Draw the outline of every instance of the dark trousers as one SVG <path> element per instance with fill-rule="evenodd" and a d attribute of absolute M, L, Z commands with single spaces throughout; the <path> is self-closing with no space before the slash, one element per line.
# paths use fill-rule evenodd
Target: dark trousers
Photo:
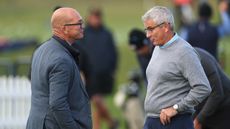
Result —
<path fill-rule="evenodd" d="M 169 124 L 165 125 L 161 124 L 160 119 L 158 118 L 147 117 L 146 122 L 145 120 L 144 128 L 142 129 L 194 129 L 193 121 L 191 115 L 189 114 L 184 114 L 182 115 L 177 115 L 172 118 L 171 117 L 171 122 Z"/>

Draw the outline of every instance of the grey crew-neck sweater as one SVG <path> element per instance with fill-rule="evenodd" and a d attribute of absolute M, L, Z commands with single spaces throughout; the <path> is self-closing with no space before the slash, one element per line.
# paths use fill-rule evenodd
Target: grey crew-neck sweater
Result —
<path fill-rule="evenodd" d="M 162 48 L 158 46 L 155 48 L 148 66 L 146 72 L 148 83 L 146 96 L 145 101 L 145 109 L 147 116 L 155 117 L 159 117 L 161 110 L 168 107 L 172 107 L 174 104 L 178 104 L 179 108 L 178 110 L 180 114 L 187 113 L 193 113 L 194 109 L 194 106 L 196 106 L 210 94 L 211 90 L 208 80 L 201 65 L 198 55 L 192 46 L 180 37 L 171 44 L 166 47 Z"/>

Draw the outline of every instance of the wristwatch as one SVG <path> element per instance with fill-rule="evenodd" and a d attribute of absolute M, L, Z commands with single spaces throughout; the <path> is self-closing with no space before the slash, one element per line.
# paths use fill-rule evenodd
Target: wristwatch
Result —
<path fill-rule="evenodd" d="M 177 112 L 179 107 L 178 105 L 179 104 L 174 104 L 173 106 L 173 110 L 174 108 Z"/>

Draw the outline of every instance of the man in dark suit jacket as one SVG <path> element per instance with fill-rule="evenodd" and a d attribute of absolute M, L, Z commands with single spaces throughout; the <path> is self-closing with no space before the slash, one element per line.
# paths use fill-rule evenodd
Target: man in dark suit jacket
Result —
<path fill-rule="evenodd" d="M 229 129 L 230 103 L 230 79 L 227 77 L 214 57 L 206 51 L 202 49 L 198 48 L 195 48 L 199 55 L 200 55 L 201 63 L 204 69 L 206 75 L 210 83 L 210 85 L 212 89 L 212 91 L 209 97 L 204 101 L 196 107 L 195 118 L 194 123 L 195 129 Z"/>
<path fill-rule="evenodd" d="M 31 108 L 27 124 L 27 129 L 92 129 L 91 113 L 89 99 L 84 86 L 80 77 L 78 66 L 78 62 L 77 57 L 79 53 L 71 46 L 76 40 L 83 37 L 83 23 L 82 18 L 79 13 L 75 10 L 71 8 L 60 8 L 54 12 L 51 19 L 51 23 L 52 27 L 53 37 L 47 41 L 38 48 L 33 55 L 32 63 L 31 68 L 31 87 L 32 91 L 31 104 Z"/>

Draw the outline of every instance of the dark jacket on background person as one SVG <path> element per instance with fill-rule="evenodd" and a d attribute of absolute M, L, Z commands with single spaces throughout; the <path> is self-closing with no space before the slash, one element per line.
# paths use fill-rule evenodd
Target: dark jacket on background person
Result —
<path fill-rule="evenodd" d="M 148 55 L 138 55 L 137 53 L 137 58 L 140 65 L 141 71 L 142 71 L 142 75 L 143 75 L 146 82 L 147 82 L 146 73 L 145 75 L 146 69 L 151 58 L 151 54 L 153 53 L 149 53 Z"/>
<path fill-rule="evenodd" d="M 108 72 L 113 73 L 116 68 L 117 62 L 117 53 L 114 42 L 113 38 L 110 32 L 105 28 L 103 26 L 97 29 L 95 29 L 89 26 L 87 26 L 84 31 L 85 37 L 77 43 L 82 49 L 89 59 L 90 67 L 90 73 L 99 73 Z M 81 42 L 83 43 L 78 43 Z"/>
<path fill-rule="evenodd" d="M 31 70 L 31 87 L 32 91 L 31 104 L 31 108 L 27 124 L 27 129 L 68 129 L 92 129 L 90 102 L 84 86 L 81 80 L 79 70 L 77 64 L 77 59 L 78 53 L 64 41 L 54 36 L 54 37 L 47 41 L 38 48 L 33 55 Z"/>
<path fill-rule="evenodd" d="M 129 46 L 133 49 L 135 53 L 139 64 L 141 69 L 142 74 L 147 86 L 146 69 L 147 67 L 152 55 L 152 50 L 153 52 L 154 47 L 148 38 L 146 38 L 146 33 L 142 30 L 135 28 L 129 32 Z"/>
<path fill-rule="evenodd" d="M 218 55 L 217 51 L 219 35 L 218 32 L 217 27 L 216 27 L 212 25 L 207 21 L 200 21 L 196 23 L 188 29 L 188 37 L 187 41 L 194 47 L 198 47 L 204 49 L 214 56 L 217 60 Z"/>
<path fill-rule="evenodd" d="M 80 67 L 84 74 L 86 79 L 86 85 L 87 91 L 90 96 L 96 92 L 108 93 L 112 91 L 113 76 L 114 76 L 117 65 L 117 52 L 112 34 L 103 26 L 100 27 L 96 29 L 88 25 L 85 29 L 84 32 L 84 38 L 80 40 L 73 45 L 74 47 L 79 49 L 81 54 L 80 55 Z"/>
<path fill-rule="evenodd" d="M 79 51 L 79 53 L 78 60 L 79 60 L 78 64 L 80 71 L 84 71 L 84 76 L 88 77 L 88 75 L 90 72 L 90 66 L 89 59 L 86 53 L 82 47 L 79 42 L 75 42 L 72 46 L 77 50 Z"/>
<path fill-rule="evenodd" d="M 210 83 L 210 85 L 212 89 L 212 91 L 208 98 L 196 107 L 196 111 L 195 113 L 198 117 L 199 122 L 201 123 L 204 128 L 204 129 L 212 127 L 211 129 L 229 129 L 230 102 L 230 80 L 226 74 L 225 74 L 216 60 L 213 56 L 206 51 L 202 49 L 198 48 L 195 48 L 198 53 L 199 54 L 201 59 L 201 63 L 204 69 L 206 75 Z"/>

